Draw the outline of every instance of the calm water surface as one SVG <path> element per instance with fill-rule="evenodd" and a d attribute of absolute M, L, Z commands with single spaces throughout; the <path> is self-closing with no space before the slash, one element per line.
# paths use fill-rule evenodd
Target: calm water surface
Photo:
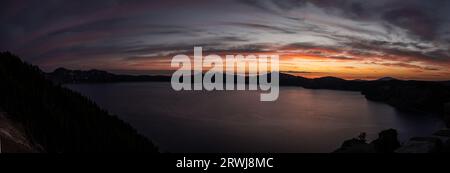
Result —
<path fill-rule="evenodd" d="M 163 151 L 174 152 L 330 152 L 339 147 L 344 140 L 355 137 L 361 132 L 366 132 L 369 139 L 374 139 L 380 131 L 389 128 L 394 128 L 398 130 L 401 140 L 405 140 L 413 136 L 428 135 L 443 126 L 440 120 L 428 115 L 414 115 L 397 111 L 391 106 L 366 100 L 359 92 L 353 92 L 329 90 L 311 90 L 298 87 L 281 87 L 280 96 L 276 102 L 259 102 L 260 92 L 254 91 L 190 91 L 176 92 L 172 90 L 169 83 L 150 83 L 85 84 L 67 85 L 67 87 L 79 92 L 95 101 L 102 107 L 129 123 L 159 146 Z"/>

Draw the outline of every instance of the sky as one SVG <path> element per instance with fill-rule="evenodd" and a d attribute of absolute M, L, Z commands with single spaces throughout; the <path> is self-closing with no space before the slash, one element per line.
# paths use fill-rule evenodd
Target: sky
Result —
<path fill-rule="evenodd" d="M 18 55 L 26 61 L 39 66 L 45 71 L 51 71 L 59 67 L 75 69 L 100 69 L 119 73 L 140 74 L 168 74 L 174 70 L 169 64 L 173 56 L 179 54 L 192 54 L 194 46 L 202 46 L 205 54 L 257 54 L 278 54 L 280 58 L 280 71 L 301 76 L 312 77 L 334 76 L 349 79 L 375 79 L 387 76 L 403 79 L 426 80 L 450 80 L 450 1 L 442 0 L 378 0 L 374 1 L 360 0 L 182 0 L 43 0 L 3 0 L 0 9 L 0 51 L 10 51 Z"/>

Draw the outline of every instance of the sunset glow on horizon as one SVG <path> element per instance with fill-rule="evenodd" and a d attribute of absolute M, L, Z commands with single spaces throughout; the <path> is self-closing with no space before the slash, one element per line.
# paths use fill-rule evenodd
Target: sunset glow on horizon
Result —
<path fill-rule="evenodd" d="M 347 79 L 359 79 L 370 80 L 388 76 L 408 80 L 450 80 L 450 1 L 427 1 L 413 0 L 406 3 L 399 0 L 386 0 L 369 2 L 360 0 L 259 0 L 167 1 L 105 1 L 57 1 L 47 2 L 35 1 L 7 0 L 4 6 L 0 7 L 1 35 L 0 45 L 1 51 L 10 51 L 20 56 L 26 61 L 37 65 L 47 72 L 60 67 L 85 70 L 90 69 L 99 69 L 115 72 L 149 74 L 164 74 L 176 70 L 170 67 L 170 59 L 177 54 L 191 54 L 195 45 L 204 47 L 204 55 L 213 54 L 221 55 L 276 54 L 280 56 L 280 72 L 311 78 L 331 76 Z"/>

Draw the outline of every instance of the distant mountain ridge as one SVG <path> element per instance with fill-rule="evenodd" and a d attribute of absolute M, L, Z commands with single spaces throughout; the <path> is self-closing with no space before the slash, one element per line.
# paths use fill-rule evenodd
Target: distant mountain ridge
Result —
<path fill-rule="evenodd" d="M 119 74 L 111 73 L 106 71 L 94 69 L 88 70 L 72 70 L 64 68 L 59 68 L 51 72 L 45 74 L 47 78 L 55 83 L 63 84 L 76 83 L 103 83 L 126 82 L 171 82 L 171 76 L 157 75 L 131 75 Z M 300 86 L 309 88 L 314 89 L 328 89 L 351 90 L 361 90 L 358 86 L 364 82 L 371 82 L 366 80 L 346 80 L 341 78 L 329 76 L 311 79 L 299 76 L 296 76 L 284 73 L 280 73 L 280 85 L 285 86 Z M 390 81 L 399 80 L 391 77 L 384 77 L 374 81 Z M 225 81 L 227 75 L 223 73 Z M 246 81 L 248 82 L 248 77 L 246 77 Z M 268 77 L 270 81 L 270 74 Z M 237 75 L 234 75 L 235 79 Z"/>
<path fill-rule="evenodd" d="M 119 75 L 100 70 L 94 70 L 96 69 L 86 71 L 78 70 L 71 70 L 63 68 L 59 68 L 51 72 L 46 74 L 46 77 L 55 83 L 65 84 L 66 83 L 99 83 L 122 82 L 128 82 L 151 81 L 171 81 L 167 76 L 158 76 L 136 75 Z"/>
<path fill-rule="evenodd" d="M 398 80 L 400 80 L 392 77 L 383 77 L 376 80 L 379 81 L 387 81 Z"/>

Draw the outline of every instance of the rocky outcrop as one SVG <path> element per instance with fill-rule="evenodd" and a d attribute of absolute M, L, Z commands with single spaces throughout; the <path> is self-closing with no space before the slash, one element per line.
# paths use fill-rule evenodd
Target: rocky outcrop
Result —
<path fill-rule="evenodd" d="M 365 139 L 365 135 L 360 135 L 360 137 L 351 139 L 344 142 L 340 148 L 335 151 L 335 153 L 391 153 L 393 152 L 400 147 L 400 143 L 398 142 L 397 135 L 398 135 L 396 130 L 394 129 L 389 129 L 383 131 L 379 133 L 379 137 L 370 143 L 367 143 Z"/>
<path fill-rule="evenodd" d="M 397 150 L 395 151 L 398 153 L 432 153 L 439 152 L 441 149 L 442 145 L 441 141 L 437 138 L 433 137 L 415 137 L 410 139 L 407 143 Z"/>
<path fill-rule="evenodd" d="M 340 148 L 335 151 L 335 153 L 374 153 L 376 152 L 374 146 L 370 144 L 366 143 L 366 141 L 360 139 L 355 138 L 344 141 L 344 142 Z"/>
<path fill-rule="evenodd" d="M 30 153 L 43 152 L 43 148 L 38 145 L 34 144 L 29 140 L 24 132 L 23 128 L 19 124 L 14 122 L 7 118 L 6 113 L 0 111 L 0 153 Z"/>
<path fill-rule="evenodd" d="M 360 137 L 351 139 L 344 142 L 340 148 L 335 151 L 335 153 L 443 153 L 450 152 L 450 129 L 443 129 L 438 131 L 430 136 L 422 137 L 414 137 L 409 140 L 402 145 L 399 142 L 397 138 L 397 131 L 394 129 L 389 129 L 383 131 L 379 133 L 379 137 L 370 143 L 367 143 L 365 139 Z"/>
<path fill-rule="evenodd" d="M 450 128 L 450 102 L 448 102 L 444 104 L 444 121 L 446 122 L 446 126 Z"/>
<path fill-rule="evenodd" d="M 450 152 L 450 129 L 444 129 L 438 131 L 431 136 L 427 137 L 416 137 L 412 138 L 396 151 L 398 153 L 433 153 Z M 450 102 L 448 102 L 444 104 L 444 120 L 446 123 L 447 127 L 450 127 Z"/>
<path fill-rule="evenodd" d="M 441 130 L 433 134 L 433 136 L 434 136 L 438 138 L 442 141 L 442 152 L 450 152 L 450 129 L 444 129 L 446 130 Z"/>
<path fill-rule="evenodd" d="M 379 133 L 379 135 L 378 139 L 375 140 L 370 143 L 374 146 L 375 151 L 378 153 L 391 153 L 400 147 L 400 144 L 397 138 L 398 135 L 396 130 L 394 129 L 389 129 Z"/>
<path fill-rule="evenodd" d="M 396 151 L 398 153 L 432 153 L 445 152 L 449 152 L 450 144 L 450 130 L 448 129 L 444 129 L 435 133 L 431 136 L 427 137 L 416 137 L 412 138 Z"/>

